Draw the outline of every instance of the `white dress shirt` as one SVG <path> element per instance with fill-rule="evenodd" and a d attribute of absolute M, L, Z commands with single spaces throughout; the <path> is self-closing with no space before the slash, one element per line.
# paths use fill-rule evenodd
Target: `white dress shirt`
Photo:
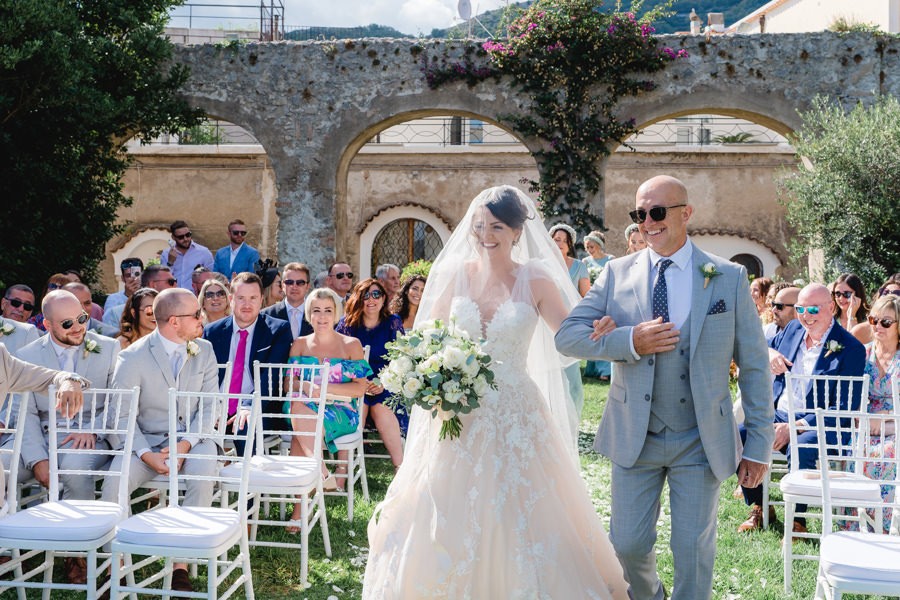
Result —
<path fill-rule="evenodd" d="M 240 339 L 239 334 L 241 330 L 234 322 L 233 333 L 229 353 L 229 360 L 232 364 L 232 369 L 243 368 L 242 384 L 240 394 L 251 394 L 253 391 L 253 374 L 251 371 L 251 348 L 256 322 L 255 320 L 252 324 L 245 329 L 248 333 L 246 343 L 244 361 L 242 365 L 234 364 L 238 344 Z M 230 381 L 222 380 L 222 392 L 229 392 Z"/>
<path fill-rule="evenodd" d="M 237 255 L 240 251 L 244 244 L 243 242 L 237 247 L 230 246 L 230 256 L 229 269 L 233 271 L 233 266 Z"/>
<path fill-rule="evenodd" d="M 790 371 L 793 375 L 807 376 L 812 374 L 816 364 L 824 348 L 824 343 L 830 334 L 834 321 L 832 323 L 817 343 L 807 347 L 808 332 L 804 334 L 799 350 L 793 361 Z M 811 382 L 805 379 L 793 380 L 793 407 L 796 412 L 807 412 L 806 398 Z M 786 388 L 779 397 L 776 408 L 787 413 L 789 398 Z"/>
<path fill-rule="evenodd" d="M 192 291 L 192 271 L 199 265 L 204 266 L 213 271 L 214 263 L 212 255 L 207 248 L 192 241 L 191 245 L 183 255 L 176 248 L 175 253 L 176 258 L 170 268 L 173 276 L 177 281 L 178 287 Z"/>

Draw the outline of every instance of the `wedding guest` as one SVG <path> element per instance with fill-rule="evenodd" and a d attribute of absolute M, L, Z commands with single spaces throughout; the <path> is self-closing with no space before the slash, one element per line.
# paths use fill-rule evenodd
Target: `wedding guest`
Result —
<path fill-rule="evenodd" d="M 172 275 L 171 271 L 168 266 L 157 264 L 149 264 L 140 275 L 140 288 L 152 288 L 158 292 L 177 286 L 177 281 Z M 119 324 L 124 313 L 125 304 L 110 307 L 109 312 L 103 316 L 108 324 L 114 318 L 114 323 Z"/>
<path fill-rule="evenodd" d="M 590 281 L 587 266 L 582 262 L 575 259 L 575 245 L 576 235 L 574 229 L 567 224 L 559 223 L 550 228 L 549 232 L 553 240 L 563 255 L 570 277 L 576 289 L 582 297 L 590 290 Z"/>
<path fill-rule="evenodd" d="M 338 454 L 339 460 L 347 461 L 346 451 L 338 452 L 334 440 L 358 430 L 360 416 L 356 399 L 365 394 L 370 384 L 367 378 L 372 374 L 371 368 L 365 359 L 362 346 L 358 339 L 336 332 L 334 328 L 343 313 L 342 298 L 329 288 L 318 288 L 307 295 L 304 312 L 313 329 L 313 333 L 296 339 L 291 346 L 289 362 L 302 365 L 329 363 L 332 367 L 329 372 L 328 394 L 346 397 L 354 400 L 329 403 L 325 409 L 324 440 L 330 452 Z M 313 456 L 313 442 L 310 436 L 294 436 L 291 445 L 291 455 Z M 340 467 L 336 472 L 342 476 L 339 484 L 334 476 L 323 470 L 324 488 L 332 490 L 342 489 L 346 480 L 346 467 Z M 306 405 L 291 403 L 292 410 L 299 414 L 314 414 L 317 406 L 313 403 Z M 315 422 L 306 419 L 291 422 L 305 432 L 314 432 Z M 300 505 L 295 505 L 292 520 L 300 518 Z M 316 388 L 320 382 L 310 382 Z"/>
<path fill-rule="evenodd" d="M 204 326 L 224 318 L 231 314 L 231 296 L 229 286 L 214 277 L 204 282 L 200 290 L 199 299 L 201 303 L 202 321 Z"/>
<path fill-rule="evenodd" d="M 41 298 L 45 297 L 50 291 L 60 289 L 65 285 L 73 281 L 73 276 L 62 273 L 58 273 L 51 275 L 48 280 Z M 42 313 L 37 313 L 30 317 L 27 322 L 39 329 L 42 335 L 47 332 L 43 323 L 44 318 Z"/>
<path fill-rule="evenodd" d="M 789 322 L 796 318 L 796 313 L 794 309 L 800 289 L 792 284 L 785 282 L 779 282 L 772 285 L 767 296 L 767 305 L 771 315 L 771 322 L 763 328 L 765 339 L 769 342 L 786 327 Z"/>
<path fill-rule="evenodd" d="M 757 310 L 757 312 L 764 325 L 771 321 L 766 320 L 768 316 L 766 301 L 767 294 L 772 284 L 772 279 L 765 277 L 756 277 L 750 284 L 750 293 Z"/>
<path fill-rule="evenodd" d="M 153 303 L 159 292 L 152 288 L 139 288 L 125 303 L 120 322 L 120 335 L 116 338 L 122 350 L 140 339 L 153 332 L 156 328 L 157 324 L 153 311 Z"/>
<path fill-rule="evenodd" d="M 892 295 L 896 297 L 900 297 L 900 273 L 893 275 L 886 280 L 873 296 L 873 303 L 882 297 Z M 874 338 L 874 329 L 867 320 L 856 325 L 851 332 L 862 344 L 868 344 L 872 342 Z"/>
<path fill-rule="evenodd" d="M 589 255 L 581 260 L 588 266 L 589 274 L 591 269 L 602 269 L 615 256 L 605 253 L 605 236 L 600 230 L 594 230 L 583 238 L 583 244 Z M 585 377 L 593 377 L 605 382 L 609 381 L 611 373 L 611 365 L 610 361 L 588 360 L 583 375 Z"/>
<path fill-rule="evenodd" d="M 393 264 L 382 264 L 377 267 L 375 273 L 375 278 L 379 280 L 386 291 L 388 295 L 388 306 L 396 298 L 400 288 L 400 280 L 401 272 L 399 267 Z"/>
<path fill-rule="evenodd" d="M 94 304 L 92 300 L 92 296 L 90 288 L 85 284 L 78 282 L 71 282 L 64 285 L 62 289 L 71 293 L 80 301 L 86 313 L 90 314 L 90 310 Z M 118 335 L 118 328 L 110 326 L 97 319 L 90 317 L 86 325 L 88 331 L 93 331 L 103 336 L 113 338 Z"/>
<path fill-rule="evenodd" d="M 637 224 L 631 223 L 625 230 L 625 236 L 627 247 L 626 254 L 631 254 L 648 247 L 641 233 Z"/>
<path fill-rule="evenodd" d="M 336 262 L 328 267 L 325 286 L 336 292 L 340 298 L 345 299 L 349 293 L 353 285 L 354 274 L 348 264 L 340 262 Z"/>
<path fill-rule="evenodd" d="M 22 347 L 32 342 L 40 337 L 39 330 L 30 324 L 17 322 L 5 318 L 0 315 L 0 344 L 4 345 L 10 353 L 14 355 Z"/>
<path fill-rule="evenodd" d="M 258 262 L 255 273 L 260 279 L 263 285 L 262 308 L 267 308 L 283 300 L 284 296 L 284 292 L 282 284 L 282 278 L 278 270 L 276 262 L 270 259 L 264 261 Z"/>
<path fill-rule="evenodd" d="M 104 314 L 104 308 L 91 300 L 90 309 L 87 311 L 94 321 L 102 321 Z M 71 277 L 70 283 L 84 283 L 81 276 L 81 272 L 76 269 L 68 269 L 62 273 Z"/>
<path fill-rule="evenodd" d="M 215 272 L 202 265 L 198 265 L 192 272 L 191 277 L 191 290 L 199 297 L 200 291 L 204 282 L 213 278 L 218 274 Z"/>
<path fill-rule="evenodd" d="M 0 315 L 10 321 L 21 323 L 27 323 L 32 315 L 35 307 L 35 295 L 32 288 L 24 284 L 16 284 L 7 288 L 3 298 L 0 302 Z"/>
<path fill-rule="evenodd" d="M 833 313 L 839 324 L 849 332 L 858 324 L 866 321 L 869 308 L 863 283 L 859 277 L 852 273 L 842 273 L 833 284 L 832 296 L 834 300 Z"/>
<path fill-rule="evenodd" d="M 188 290 L 192 290 L 192 272 L 199 264 L 210 270 L 214 267 L 213 257 L 209 249 L 193 241 L 191 229 L 184 220 L 176 220 L 169 227 L 171 237 L 169 250 L 161 253 L 161 262 L 170 267 L 179 287 Z"/>
<path fill-rule="evenodd" d="M 134 257 L 124 258 L 120 263 L 120 278 L 124 286 L 123 291 L 117 291 L 107 296 L 103 309 L 104 313 L 103 319 L 107 324 L 116 327 L 119 321 L 112 322 L 107 320 L 107 313 L 112 306 L 124 305 L 128 298 L 141 287 L 140 282 L 141 276 L 144 266 L 143 262 L 140 258 Z"/>
<path fill-rule="evenodd" d="M 290 322 L 293 339 L 312 333 L 312 328 L 304 316 L 304 304 L 307 292 L 310 288 L 310 270 L 304 263 L 292 262 L 284 266 L 281 279 L 284 295 L 282 300 L 263 310 L 263 313 L 275 318 Z"/>
<path fill-rule="evenodd" d="M 363 279 L 355 285 L 345 305 L 345 315 L 338 321 L 336 332 L 357 338 L 364 347 L 369 346 L 369 362 L 375 378 L 386 365 L 386 345 L 404 333 L 401 317 L 390 313 L 387 302 L 387 292 L 379 279 Z M 401 430 L 405 431 L 408 425 L 408 416 L 405 410 L 393 410 L 383 403 L 391 396 L 381 385 L 371 381 L 366 391 L 360 417 L 365 420 L 370 415 L 396 470 L 402 462 L 403 452 L 401 437 Z"/>
<path fill-rule="evenodd" d="M 245 242 L 249 230 L 242 220 L 234 219 L 228 225 L 229 244 L 217 250 L 214 261 L 214 271 L 221 273 L 229 280 L 239 273 L 244 272 L 253 272 L 255 264 L 261 259 L 258 250 Z"/>
<path fill-rule="evenodd" d="M 400 292 L 391 304 L 391 309 L 392 313 L 397 315 L 401 318 L 404 330 L 408 331 L 412 329 L 417 314 L 420 301 L 426 285 L 426 277 L 419 274 L 413 274 L 407 278 L 401 288 Z"/>

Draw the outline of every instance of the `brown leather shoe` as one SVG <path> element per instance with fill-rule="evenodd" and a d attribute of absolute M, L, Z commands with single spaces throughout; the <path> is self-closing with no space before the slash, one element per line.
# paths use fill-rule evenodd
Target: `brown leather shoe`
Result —
<path fill-rule="evenodd" d="M 82 585 L 87 584 L 87 570 L 86 559 L 79 557 L 67 557 L 64 561 L 64 569 L 67 581 L 71 584 Z"/>
<path fill-rule="evenodd" d="M 795 520 L 792 526 L 792 533 L 808 533 L 807 527 L 802 523 Z M 792 536 L 792 542 L 794 543 L 805 540 L 806 538 L 796 536 Z"/>
<path fill-rule="evenodd" d="M 758 505 L 753 505 L 747 520 L 738 527 L 738 532 L 741 533 L 762 529 L 763 519 L 762 507 Z M 775 520 L 775 514 L 774 507 L 769 506 L 769 521 L 771 522 Z"/>
<path fill-rule="evenodd" d="M 183 569 L 177 569 L 173 571 L 171 586 L 171 590 L 176 591 L 193 592 L 194 589 L 189 576 L 187 570 Z M 173 597 L 178 597 L 177 595 Z"/>

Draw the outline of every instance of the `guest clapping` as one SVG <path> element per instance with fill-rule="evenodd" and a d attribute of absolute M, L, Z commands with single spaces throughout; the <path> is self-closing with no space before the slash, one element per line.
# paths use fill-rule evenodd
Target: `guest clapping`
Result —
<path fill-rule="evenodd" d="M 563 256 L 570 277 L 576 289 L 582 297 L 587 294 L 590 288 L 590 281 L 587 266 L 582 262 L 575 259 L 575 246 L 576 234 L 573 228 L 566 224 L 560 223 L 551 227 L 549 231 L 551 237 L 556 244 Z"/>
<path fill-rule="evenodd" d="M 411 276 L 404 282 L 398 295 L 391 304 L 391 312 L 397 315 L 401 318 L 404 330 L 408 331 L 412 329 L 414 324 L 421 298 L 425 288 L 426 278 L 422 275 L 415 274 Z"/>

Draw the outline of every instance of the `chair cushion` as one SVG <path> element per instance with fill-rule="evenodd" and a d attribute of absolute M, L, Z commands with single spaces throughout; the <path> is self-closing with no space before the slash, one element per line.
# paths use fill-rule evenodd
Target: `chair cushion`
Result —
<path fill-rule="evenodd" d="M 362 433 L 358 431 L 355 431 L 339 437 L 333 440 L 334 444 L 339 448 L 345 449 L 358 444 L 362 439 Z"/>
<path fill-rule="evenodd" d="M 86 541 L 98 539 L 114 530 L 116 525 L 126 516 L 125 510 L 115 503 L 87 500 L 65 500 L 56 502 L 46 502 L 18 512 L 0 520 L 0 537 L 27 540 L 68 541 Z"/>
<path fill-rule="evenodd" d="M 820 555 L 820 564 L 825 573 L 834 577 L 858 579 L 881 582 L 890 582 L 900 585 L 900 537 L 864 532 L 838 532 L 824 537 L 821 544 Z"/>
<path fill-rule="evenodd" d="M 845 472 L 832 472 L 829 477 L 831 497 L 835 500 L 850 500 L 876 502 L 882 502 L 879 483 L 862 475 Z M 822 497 L 822 484 L 819 471 L 807 470 L 796 470 L 790 472 L 781 479 L 780 484 L 781 491 L 786 494 L 818 498 Z"/>
<path fill-rule="evenodd" d="M 178 507 L 163 508 L 144 512 L 127 519 L 119 525 L 116 537 L 117 541 L 144 546 L 151 546 L 197 548 L 215 548 L 223 543 L 241 529 L 238 512 L 230 509 L 211 507 Z"/>
<path fill-rule="evenodd" d="M 273 455 L 271 456 L 256 456 L 251 459 L 251 468 L 249 480 L 250 487 L 307 487 L 315 484 L 319 473 L 316 461 L 311 458 Z M 240 478 L 240 465 L 232 464 L 221 468 L 220 475 L 224 478 Z"/>

